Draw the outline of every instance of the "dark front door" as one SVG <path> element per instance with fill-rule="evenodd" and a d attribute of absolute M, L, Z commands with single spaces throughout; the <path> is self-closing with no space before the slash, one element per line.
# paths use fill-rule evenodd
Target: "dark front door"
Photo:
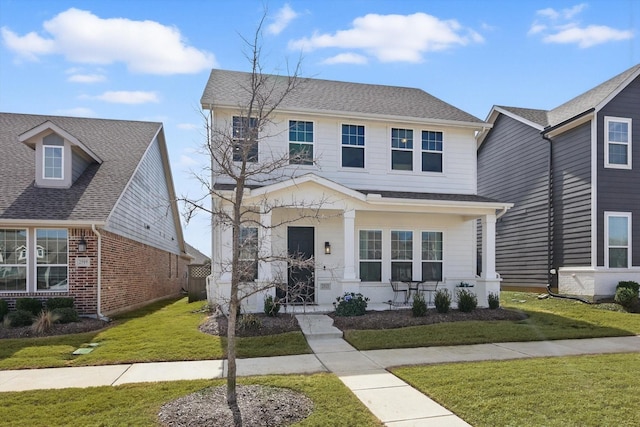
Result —
<path fill-rule="evenodd" d="M 314 293 L 315 289 L 314 278 L 314 267 L 307 265 L 303 267 L 295 265 L 295 260 L 289 264 L 288 273 L 287 291 L 278 290 L 278 297 L 290 303 L 299 304 L 310 303 L 314 303 Z M 314 227 L 288 227 L 287 236 L 287 247 L 289 256 L 293 259 L 303 260 L 307 260 L 314 257 Z"/>

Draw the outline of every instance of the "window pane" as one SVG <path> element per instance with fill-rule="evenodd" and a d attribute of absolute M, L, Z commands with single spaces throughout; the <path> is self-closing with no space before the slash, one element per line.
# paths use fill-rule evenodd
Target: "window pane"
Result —
<path fill-rule="evenodd" d="M 422 232 L 422 260 L 426 260 L 433 261 L 437 260 L 440 261 L 442 260 L 443 241 L 442 232 Z"/>
<path fill-rule="evenodd" d="M 62 159 L 63 147 L 53 146 L 44 146 L 44 178 L 62 178 Z"/>
<path fill-rule="evenodd" d="M 626 268 L 628 267 L 627 263 L 628 259 L 628 249 L 624 248 L 609 248 L 609 268 Z"/>
<path fill-rule="evenodd" d="M 397 170 L 412 170 L 413 163 L 412 156 L 412 151 L 404 151 L 392 150 L 392 169 Z"/>
<path fill-rule="evenodd" d="M 13 265 L 26 264 L 27 257 L 26 254 L 26 229 L 20 229 L 15 230 L 9 229 L 0 229 L 0 265 Z"/>
<path fill-rule="evenodd" d="M 359 233 L 359 255 L 361 260 L 378 260 L 382 259 L 382 232 L 379 230 L 361 230 Z"/>
<path fill-rule="evenodd" d="M 239 241 L 240 249 L 240 254 L 239 258 L 242 260 L 256 260 L 258 253 L 258 231 L 257 227 L 245 227 L 240 229 L 240 237 Z"/>
<path fill-rule="evenodd" d="M 609 219 L 609 227 L 608 231 L 609 237 L 609 246 L 628 246 L 628 217 L 620 217 L 610 216 Z"/>
<path fill-rule="evenodd" d="M 627 145 L 621 144 L 608 144 L 609 154 L 609 163 L 613 164 L 628 165 L 628 152 Z"/>
<path fill-rule="evenodd" d="M 628 123 L 624 122 L 609 121 L 608 138 L 610 142 L 623 142 L 627 143 L 629 141 L 628 134 Z"/>
<path fill-rule="evenodd" d="M 412 231 L 391 231 L 391 258 L 395 260 L 412 260 L 413 258 L 412 252 L 413 240 L 412 235 Z"/>
<path fill-rule="evenodd" d="M 348 147 L 342 147 L 342 167 L 351 167 L 364 168 L 364 148 Z"/>
<path fill-rule="evenodd" d="M 381 267 L 381 262 L 360 262 L 360 280 L 367 282 L 382 282 Z"/>
<path fill-rule="evenodd" d="M 422 262 L 422 281 L 442 281 L 442 262 Z"/>
<path fill-rule="evenodd" d="M 396 281 L 407 281 L 412 280 L 412 262 L 391 262 L 391 280 Z"/>
<path fill-rule="evenodd" d="M 58 267 L 48 266 L 39 266 L 37 269 L 37 290 L 66 291 L 68 288 L 67 271 L 67 267 L 57 266 Z"/>
<path fill-rule="evenodd" d="M 12 266 L 0 265 L 0 291 L 26 291 L 26 266 Z"/>
<path fill-rule="evenodd" d="M 61 229 L 38 229 L 36 232 L 36 256 L 37 264 L 67 264 L 67 230 Z"/>
<path fill-rule="evenodd" d="M 245 157 L 247 162 L 258 162 L 258 139 L 257 118 L 250 118 L 248 121 L 246 117 L 233 116 L 233 134 L 234 144 L 233 161 L 242 161 Z"/>
<path fill-rule="evenodd" d="M 342 125 L 342 145 L 365 146 L 364 133 L 364 126 L 356 125 Z"/>
<path fill-rule="evenodd" d="M 289 120 L 289 141 L 300 142 L 306 142 L 310 143 L 313 142 L 313 122 L 299 121 Z"/>
<path fill-rule="evenodd" d="M 426 131 L 422 131 L 422 150 L 437 151 L 442 151 L 442 132 Z"/>
<path fill-rule="evenodd" d="M 424 152 L 422 154 L 422 171 L 427 172 L 442 172 L 442 154 L 438 153 Z"/>
<path fill-rule="evenodd" d="M 402 129 L 392 128 L 392 139 L 391 143 L 392 148 L 413 149 L 413 130 L 409 129 Z"/>
<path fill-rule="evenodd" d="M 309 144 L 303 144 L 289 143 L 289 163 L 292 164 L 313 165 L 313 145 Z"/>

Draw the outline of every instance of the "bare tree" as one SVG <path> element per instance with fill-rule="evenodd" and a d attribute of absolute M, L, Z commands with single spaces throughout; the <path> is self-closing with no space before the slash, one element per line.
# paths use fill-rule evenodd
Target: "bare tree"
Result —
<path fill-rule="evenodd" d="M 228 316 L 227 347 L 228 372 L 227 377 L 227 403 L 233 414 L 235 426 L 242 426 L 242 419 L 236 395 L 236 325 L 242 300 L 269 287 L 282 285 L 280 280 L 255 281 L 258 267 L 262 262 L 283 265 L 289 272 L 304 269 L 313 269 L 314 260 L 306 258 L 302 254 L 274 253 L 270 244 L 262 245 L 259 238 L 260 233 L 252 230 L 275 230 L 287 224 L 306 218 L 321 219 L 320 209 L 328 200 L 309 200 L 303 197 L 299 201 L 295 197 L 285 200 L 272 200 L 266 195 L 249 203 L 245 199 L 245 190 L 288 179 L 296 175 L 295 165 L 315 162 L 310 153 L 303 150 L 293 153 L 288 150 L 272 149 L 269 144 L 270 139 L 276 137 L 277 121 L 276 113 L 280 105 L 305 82 L 300 76 L 300 61 L 284 76 L 263 73 L 261 61 L 261 31 L 266 15 L 263 16 L 252 40 L 244 39 L 249 52 L 246 56 L 251 65 L 251 70 L 246 81 L 239 88 L 244 95 L 237 105 L 237 114 L 232 122 L 214 122 L 212 116 L 204 115 L 207 132 L 206 152 L 212 159 L 211 168 L 196 177 L 207 190 L 207 195 L 200 199 L 183 198 L 187 222 L 196 211 L 204 211 L 213 215 L 214 230 L 231 229 L 233 238 L 230 253 L 222 255 L 212 261 L 231 276 L 230 294 L 223 304 L 223 313 Z M 296 213 L 274 223 L 261 223 L 261 215 L 269 214 L 280 208 L 291 209 Z M 208 196 L 212 201 L 210 206 L 205 202 Z M 273 277 L 282 277 L 281 271 Z"/>

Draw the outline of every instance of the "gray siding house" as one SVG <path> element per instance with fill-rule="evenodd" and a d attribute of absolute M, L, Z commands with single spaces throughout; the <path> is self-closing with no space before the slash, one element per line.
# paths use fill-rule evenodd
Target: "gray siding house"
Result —
<path fill-rule="evenodd" d="M 494 106 L 486 120 L 494 126 L 478 135 L 478 193 L 483 196 L 513 201 L 516 206 L 498 220 L 496 227 L 496 269 L 501 272 L 503 287 L 543 287 L 550 284 L 562 293 L 600 298 L 613 295 L 617 283 L 622 280 L 640 281 L 640 68 L 639 64 L 552 110 L 547 110 Z"/>

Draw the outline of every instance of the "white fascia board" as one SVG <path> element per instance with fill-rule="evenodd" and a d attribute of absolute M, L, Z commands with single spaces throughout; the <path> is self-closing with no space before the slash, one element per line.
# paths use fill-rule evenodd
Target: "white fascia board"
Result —
<path fill-rule="evenodd" d="M 367 198 L 367 203 L 374 205 L 403 206 L 409 207 L 410 206 L 424 207 L 431 206 L 439 208 L 464 209 L 498 209 L 503 210 L 512 208 L 515 204 L 511 203 L 487 202 L 477 202 L 442 200 L 424 199 L 389 198 L 383 198 L 375 194 L 369 194 Z"/>
<path fill-rule="evenodd" d="M 32 129 L 19 135 L 18 140 L 30 146 L 34 145 L 27 141 L 45 131 L 50 130 L 54 132 L 70 142 L 73 145 L 78 147 L 98 163 L 101 164 L 102 160 L 97 155 L 74 136 L 50 121 L 46 121 Z"/>
<path fill-rule="evenodd" d="M 308 182 L 312 182 L 358 200 L 365 201 L 366 197 L 365 195 L 335 182 L 311 173 L 294 178 L 288 179 L 288 180 L 247 191 L 246 198 L 250 199 L 251 198 L 263 196 L 272 192 L 298 186 Z"/>

